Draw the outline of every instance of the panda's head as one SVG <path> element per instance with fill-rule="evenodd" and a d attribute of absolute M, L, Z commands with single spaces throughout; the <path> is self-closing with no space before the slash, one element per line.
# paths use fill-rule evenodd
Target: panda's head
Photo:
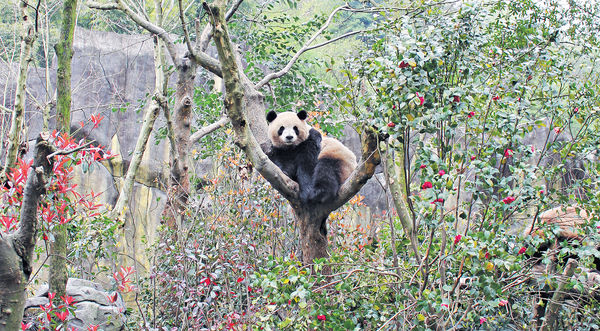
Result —
<path fill-rule="evenodd" d="M 304 141 L 308 138 L 310 128 L 305 121 L 307 117 L 306 111 L 301 111 L 297 113 L 291 112 L 278 113 L 271 111 L 267 114 L 268 128 L 268 135 L 274 147 L 281 148 L 287 148 L 296 146 Z"/>

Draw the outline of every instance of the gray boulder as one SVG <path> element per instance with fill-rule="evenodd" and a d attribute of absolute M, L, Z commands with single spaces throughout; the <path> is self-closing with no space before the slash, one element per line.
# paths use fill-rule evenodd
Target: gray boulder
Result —
<path fill-rule="evenodd" d="M 74 313 L 69 316 L 69 327 L 85 330 L 92 325 L 98 325 L 98 330 L 112 331 L 123 330 L 125 324 L 124 313 L 126 308 L 122 296 L 118 295 L 116 301 L 111 303 L 108 297 L 114 295 L 114 292 L 107 292 L 97 283 L 86 280 L 74 278 L 70 278 L 67 284 L 66 293 L 74 299 L 73 305 L 75 309 Z M 44 283 L 36 292 L 35 296 L 27 299 L 25 306 L 25 320 L 31 320 L 35 321 L 40 314 L 44 314 L 40 306 L 48 305 L 48 285 Z"/>

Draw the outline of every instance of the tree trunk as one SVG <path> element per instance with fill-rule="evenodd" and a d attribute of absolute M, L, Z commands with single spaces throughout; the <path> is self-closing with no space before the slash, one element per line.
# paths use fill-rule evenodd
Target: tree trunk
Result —
<path fill-rule="evenodd" d="M 46 157 L 53 151 L 45 137 L 40 136 L 37 141 L 33 166 L 29 171 L 23 194 L 23 198 L 19 221 L 19 229 L 13 234 L 6 236 L 0 236 L 0 330 L 19 330 L 23 315 L 25 300 L 25 289 L 32 270 L 31 263 L 37 235 L 37 213 L 38 205 L 46 183 L 45 177 L 53 170 Z"/>
<path fill-rule="evenodd" d="M 400 147 L 395 154 L 388 145 L 386 152 L 385 172 L 384 172 L 387 184 L 391 192 L 392 197 L 397 213 L 405 234 L 410 241 L 412 249 L 418 262 L 421 259 L 418 251 L 417 243 L 416 232 L 413 226 L 413 220 L 409 209 L 406 203 L 408 198 L 406 181 L 404 147 L 402 143 L 400 143 Z"/>
<path fill-rule="evenodd" d="M 73 55 L 73 42 L 76 19 L 77 0 L 63 0 L 62 22 L 59 41 L 55 46 L 55 51 L 58 59 L 57 78 L 57 117 L 56 122 L 57 130 L 63 132 L 70 133 L 71 91 L 71 63 Z"/>
<path fill-rule="evenodd" d="M 23 21 L 23 31 L 21 39 L 21 45 L 19 69 L 15 94 L 15 100 L 14 109 L 11 118 L 11 125 L 9 133 L 7 150 L 6 151 L 6 157 L 2 172 L 0 174 L 0 180 L 4 181 L 9 169 L 15 165 L 20 144 L 22 138 L 21 134 L 25 110 L 26 98 L 26 86 L 28 66 L 31 60 L 31 50 L 36 38 L 36 33 L 34 26 L 33 18 L 28 15 L 26 10 L 28 5 L 26 0 L 20 0 L 20 16 Z"/>
<path fill-rule="evenodd" d="M 17 330 L 23 317 L 23 310 L 25 299 L 25 289 L 29 276 L 24 272 L 22 259 L 17 253 L 13 244 L 12 240 L 0 237 L 0 330 Z"/>
<path fill-rule="evenodd" d="M 191 131 L 191 120 L 193 104 L 194 82 L 198 65 L 185 56 L 177 66 L 178 80 L 176 84 L 175 101 L 173 120 L 173 133 L 176 145 L 174 149 L 175 155 L 172 155 L 171 170 L 168 187 L 168 199 L 165 209 L 165 213 L 166 223 L 172 228 L 177 228 L 183 221 L 190 191 L 190 182 L 188 153 Z"/>
<path fill-rule="evenodd" d="M 302 260 L 304 264 L 312 264 L 315 259 L 325 258 L 330 257 L 327 248 L 328 243 L 326 225 L 329 213 L 324 213 L 324 211 L 312 208 L 294 208 L 297 223 L 300 233 L 300 242 L 302 253 Z"/>
<path fill-rule="evenodd" d="M 557 326 L 558 316 L 563 303 L 563 300 L 566 294 L 565 287 L 570 281 L 570 280 L 573 275 L 578 263 L 575 259 L 569 259 L 566 265 L 562 275 L 559 279 L 557 287 L 551 299 L 552 300 L 548 300 L 548 305 L 546 309 L 545 319 L 540 329 L 543 331 L 557 330 Z"/>
<path fill-rule="evenodd" d="M 63 4 L 61 30 L 59 41 L 55 46 L 58 61 L 57 76 L 57 105 L 56 130 L 70 135 L 71 109 L 71 64 L 73 53 L 73 39 L 75 26 L 77 5 L 77 0 L 64 0 Z M 57 300 L 66 295 L 66 286 L 68 278 L 67 269 L 67 224 L 56 224 L 53 229 L 54 241 L 50 243 L 49 276 L 49 292 L 56 293 Z"/>

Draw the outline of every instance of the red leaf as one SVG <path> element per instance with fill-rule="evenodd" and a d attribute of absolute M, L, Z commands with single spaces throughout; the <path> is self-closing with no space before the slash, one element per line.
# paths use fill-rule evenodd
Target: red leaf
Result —
<path fill-rule="evenodd" d="M 55 312 L 55 314 L 61 321 L 65 321 L 69 314 L 68 310 L 66 310 L 62 312 Z"/>

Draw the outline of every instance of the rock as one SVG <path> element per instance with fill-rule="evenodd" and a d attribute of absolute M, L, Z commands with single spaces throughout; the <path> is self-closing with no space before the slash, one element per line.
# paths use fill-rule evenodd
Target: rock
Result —
<path fill-rule="evenodd" d="M 115 302 L 111 303 L 108 298 L 112 293 L 107 292 L 97 283 L 87 280 L 73 278 L 69 278 L 66 291 L 68 296 L 73 296 L 75 311 L 69 318 L 69 327 L 73 327 L 76 329 L 85 329 L 91 325 L 98 325 L 100 330 L 110 331 L 117 330 L 124 330 L 125 323 L 124 319 L 125 305 L 120 295 Z M 35 296 L 26 300 L 25 309 L 25 319 L 31 321 L 37 320 L 37 316 L 41 314 L 45 322 L 45 317 L 44 313 L 40 307 L 48 304 L 48 285 L 44 283 L 36 292 Z"/>

